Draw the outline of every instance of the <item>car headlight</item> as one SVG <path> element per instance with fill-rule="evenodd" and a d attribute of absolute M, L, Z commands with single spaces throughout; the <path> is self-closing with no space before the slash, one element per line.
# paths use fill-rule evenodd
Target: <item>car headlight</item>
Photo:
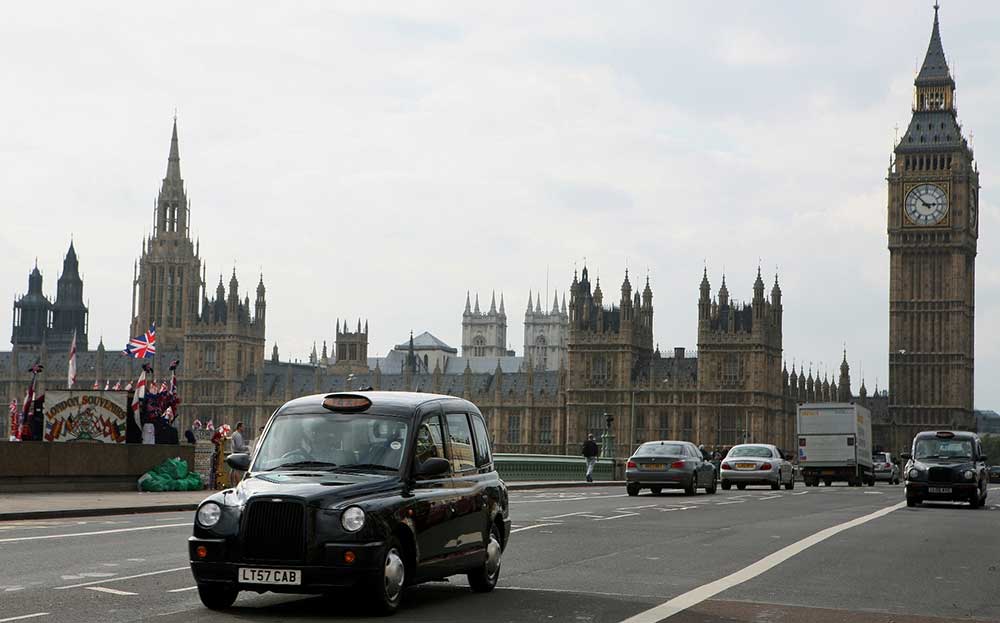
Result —
<path fill-rule="evenodd" d="M 355 532 L 359 530 L 364 526 L 365 520 L 365 513 L 360 507 L 352 506 L 347 509 L 343 512 L 341 521 L 343 528 L 349 532 Z"/>
<path fill-rule="evenodd" d="M 973 480 L 975 477 L 975 473 L 971 470 L 966 470 L 963 475 L 966 480 Z"/>
<path fill-rule="evenodd" d="M 920 471 L 915 468 L 912 468 L 908 473 L 908 478 L 913 480 L 918 479 L 920 475 Z"/>
<path fill-rule="evenodd" d="M 217 524 L 220 520 L 222 511 L 220 506 L 213 502 L 207 502 L 200 507 L 197 513 L 196 517 L 199 524 L 204 527 L 209 528 Z"/>

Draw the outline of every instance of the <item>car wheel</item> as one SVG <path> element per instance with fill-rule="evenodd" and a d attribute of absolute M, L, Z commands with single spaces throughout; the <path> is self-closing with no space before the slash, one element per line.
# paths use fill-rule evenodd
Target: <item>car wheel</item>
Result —
<path fill-rule="evenodd" d="M 795 484 L 794 475 L 789 481 L 789 482 L 785 484 L 785 488 L 786 490 L 790 490 L 794 489 Z"/>
<path fill-rule="evenodd" d="M 832 481 L 828 480 L 824 481 L 824 486 L 828 487 L 832 486 Z"/>
<path fill-rule="evenodd" d="M 628 495 L 633 497 L 638 495 L 640 489 L 638 485 L 628 484 L 626 488 Z"/>
<path fill-rule="evenodd" d="M 502 553 L 502 548 L 500 542 L 500 533 L 495 523 L 491 527 L 486 547 L 486 559 L 483 565 L 467 575 L 468 581 L 472 590 L 479 593 L 491 592 L 495 587 L 499 579 Z"/>
<path fill-rule="evenodd" d="M 774 482 L 770 484 L 771 489 L 774 490 L 779 490 L 781 486 L 780 478 L 779 474 L 779 478 Z"/>
<path fill-rule="evenodd" d="M 406 568 L 401 548 L 395 539 L 391 539 L 387 546 L 382 567 L 382 571 L 370 586 L 372 608 L 376 613 L 385 615 L 392 614 L 399 608 L 406 580 Z"/>
<path fill-rule="evenodd" d="M 716 494 L 718 485 L 716 481 L 713 477 L 711 484 L 705 487 L 705 492 L 708 494 Z"/>
<path fill-rule="evenodd" d="M 722 481 L 721 485 L 723 490 L 727 491 L 732 489 L 731 488 L 732 484 L 730 482 L 726 481 Z"/>
<path fill-rule="evenodd" d="M 651 487 L 651 492 L 655 495 L 660 495 L 662 491 L 662 487 Z"/>
<path fill-rule="evenodd" d="M 918 498 L 907 496 L 906 501 L 907 507 L 915 507 L 921 504 L 921 500 Z"/>
<path fill-rule="evenodd" d="M 692 475 L 691 481 L 684 489 L 685 494 L 691 496 L 697 494 L 697 479 L 696 475 Z"/>
<path fill-rule="evenodd" d="M 737 483 L 737 489 L 743 491 L 741 490 L 745 490 L 747 486 L 746 483 Z"/>
<path fill-rule="evenodd" d="M 199 584 L 198 587 L 198 593 L 201 601 L 205 607 L 214 610 L 223 610 L 232 606 L 236 599 L 239 591 L 237 589 L 226 586 L 204 585 Z"/>

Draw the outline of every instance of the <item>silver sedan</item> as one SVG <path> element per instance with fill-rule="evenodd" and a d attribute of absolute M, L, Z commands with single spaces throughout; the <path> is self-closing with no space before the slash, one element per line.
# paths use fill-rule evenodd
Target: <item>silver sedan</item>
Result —
<path fill-rule="evenodd" d="M 642 444 L 628 460 L 626 470 L 627 493 L 631 496 L 637 495 L 642 488 L 647 488 L 657 495 L 665 488 L 674 488 L 683 489 L 687 495 L 694 495 L 698 488 L 704 488 L 707 493 L 712 494 L 716 492 L 715 468 L 692 443 L 681 441 L 654 441 Z"/>
<path fill-rule="evenodd" d="M 752 484 L 759 485 L 770 485 L 773 490 L 777 490 L 783 485 L 789 490 L 794 488 L 794 466 L 786 460 L 783 453 L 777 447 L 770 444 L 741 444 L 731 448 L 721 464 L 720 469 L 722 489 L 729 490 L 734 483 L 741 490 Z"/>

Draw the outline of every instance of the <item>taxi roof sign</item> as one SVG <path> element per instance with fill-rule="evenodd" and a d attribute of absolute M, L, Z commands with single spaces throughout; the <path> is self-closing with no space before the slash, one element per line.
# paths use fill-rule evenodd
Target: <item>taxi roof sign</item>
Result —
<path fill-rule="evenodd" d="M 349 394 L 332 394 L 325 397 L 322 404 L 324 408 L 332 411 L 343 412 L 356 412 L 363 411 L 369 408 L 372 404 L 371 400 L 364 396 Z"/>

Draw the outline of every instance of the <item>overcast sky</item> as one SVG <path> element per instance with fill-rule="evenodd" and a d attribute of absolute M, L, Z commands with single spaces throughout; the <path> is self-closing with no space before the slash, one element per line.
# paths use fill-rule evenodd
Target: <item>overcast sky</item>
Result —
<path fill-rule="evenodd" d="M 0 113 L 0 191 L 3 201 L 1 282 L 9 302 L 23 292 L 36 255 L 51 297 L 71 234 L 75 240 L 90 306 L 91 348 L 102 335 L 109 350 L 122 347 L 128 336 L 132 271 L 166 165 L 172 115 L 178 110 L 181 168 L 192 204 L 192 227 L 208 265 L 209 291 L 236 266 L 242 297 L 263 270 L 268 300 L 267 349 L 277 340 L 282 358 L 306 358 L 313 342 L 333 341 L 335 318 L 369 319 L 371 356 L 425 329 L 459 348 L 465 291 L 505 293 L 511 345 L 521 354 L 523 314 L 529 290 L 565 290 L 583 259 L 601 278 L 606 300 L 616 300 L 626 262 L 637 285 L 648 270 L 654 294 L 656 340 L 662 349 L 696 346 L 696 294 L 705 262 L 715 293 L 724 269 L 732 297 L 748 300 L 759 261 L 769 284 L 777 267 L 784 295 L 784 349 L 788 362 L 834 371 L 846 341 L 856 392 L 862 368 L 870 391 L 887 379 L 888 269 L 885 180 L 894 131 L 909 120 L 914 66 L 923 58 L 932 25 L 931 2 L 525 2 L 480 3 L 182 2 L 164 3 L 21 3 L 0 20 Z M 961 122 L 974 141 L 981 176 L 981 237 L 977 264 L 976 407 L 999 408 L 1000 335 L 990 329 L 1000 309 L 1000 263 L 994 250 L 1000 207 L 993 180 L 1000 176 L 1000 36 L 1000 4 L 947 0 L 941 10 L 943 44 L 957 81 Z M 0 320 L 10 326 L 11 304 L 0 306 Z"/>

